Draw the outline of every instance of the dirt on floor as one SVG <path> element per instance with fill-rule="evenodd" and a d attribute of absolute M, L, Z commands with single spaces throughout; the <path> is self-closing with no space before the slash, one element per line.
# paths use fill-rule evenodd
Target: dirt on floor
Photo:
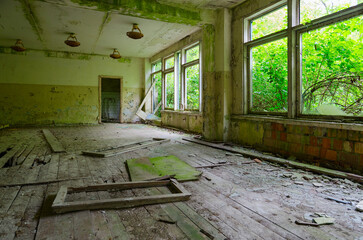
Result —
<path fill-rule="evenodd" d="M 0 130 L 0 151 L 19 145 L 26 146 L 34 143 L 34 149 L 28 153 L 19 151 L 17 157 L 24 160 L 22 164 L 0 168 L 0 184 L 8 184 L 63 179 L 72 179 L 61 182 L 31 186 L 0 187 L 0 239 L 212 239 L 363 239 L 363 213 L 356 210 L 357 203 L 363 200 L 363 188 L 361 184 L 345 179 L 336 178 L 269 163 L 264 161 L 260 162 L 240 155 L 184 141 L 182 137 L 194 137 L 181 132 L 140 124 L 102 124 L 95 126 L 60 127 L 48 128 L 64 147 L 67 153 L 52 153 L 39 128 L 6 129 Z M 57 215 L 48 210 L 51 202 L 61 185 L 75 186 L 130 181 L 124 163 L 127 159 L 143 157 L 156 157 L 174 155 L 193 166 L 203 166 L 221 163 L 232 163 L 234 164 L 211 168 L 197 168 L 203 173 L 198 181 L 181 183 L 192 195 L 191 200 L 181 203 L 165 204 L 120 210 L 105 210 L 83 211 Z M 95 150 L 153 138 L 171 138 L 170 142 L 107 158 L 99 158 L 81 155 L 82 150 Z M 69 200 L 110 198 L 121 196 L 119 192 L 100 192 L 75 195 Z M 313 218 L 321 216 L 334 218 L 334 223 L 329 225 L 313 226 L 298 225 L 294 221 L 311 222 Z M 138 190 L 121 193 L 127 196 L 139 196 L 144 194 Z M 159 221 L 165 217 L 168 221 Z"/>

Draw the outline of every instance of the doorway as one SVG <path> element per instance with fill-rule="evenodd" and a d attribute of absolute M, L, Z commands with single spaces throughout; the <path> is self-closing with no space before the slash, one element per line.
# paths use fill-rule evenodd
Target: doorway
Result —
<path fill-rule="evenodd" d="M 122 114 L 121 96 L 122 78 L 117 77 L 99 76 L 99 99 L 100 101 L 99 122 L 118 122 L 118 123 L 122 122 Z"/>

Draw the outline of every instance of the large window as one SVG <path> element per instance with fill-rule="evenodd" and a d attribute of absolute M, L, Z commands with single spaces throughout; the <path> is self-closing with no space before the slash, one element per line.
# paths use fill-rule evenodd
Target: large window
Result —
<path fill-rule="evenodd" d="M 152 75 L 151 73 L 152 84 L 155 82 L 154 88 L 152 90 L 152 108 L 153 114 L 154 114 L 159 117 L 161 117 L 160 113 L 162 101 L 162 78 L 161 65 L 161 61 L 158 61 L 152 64 Z"/>
<path fill-rule="evenodd" d="M 183 63 L 182 68 L 183 74 L 182 83 L 182 87 L 184 90 L 184 96 L 182 100 L 182 106 L 184 110 L 191 110 L 198 111 L 200 108 L 200 66 L 199 59 L 200 57 L 199 44 L 184 50 Z"/>
<path fill-rule="evenodd" d="M 201 102 L 200 59 L 200 54 L 199 43 L 195 43 L 163 58 L 163 60 L 152 64 L 152 81 L 159 81 L 160 78 L 160 84 L 156 83 L 155 88 L 155 93 L 153 97 L 154 101 L 153 106 L 158 106 L 159 101 L 162 101 L 162 109 L 167 110 L 194 111 L 201 111 Z"/>
<path fill-rule="evenodd" d="M 301 116 L 318 116 L 326 118 L 336 117 L 341 118 L 363 117 L 363 57 L 363 19 L 362 15 L 363 5 L 360 0 L 292 0 L 282 2 L 270 7 L 263 12 L 255 14 L 245 20 L 245 33 L 244 46 L 246 59 L 244 76 L 247 81 L 245 85 L 248 90 L 243 99 L 249 104 L 245 104 L 245 113 L 266 114 L 284 114 L 290 117 Z M 287 18 L 289 11 L 291 18 Z"/>

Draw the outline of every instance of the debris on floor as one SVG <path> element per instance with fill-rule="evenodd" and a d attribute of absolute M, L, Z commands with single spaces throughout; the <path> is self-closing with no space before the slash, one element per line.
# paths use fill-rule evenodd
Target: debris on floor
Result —
<path fill-rule="evenodd" d="M 353 204 L 349 201 L 347 201 L 331 197 L 326 197 L 326 199 L 340 203 L 347 204 Z"/>
<path fill-rule="evenodd" d="M 171 141 L 169 140 L 171 139 L 157 138 L 152 138 L 154 139 L 137 142 L 127 144 L 119 146 L 106 148 L 104 149 L 100 149 L 93 151 L 82 151 L 83 156 L 84 155 L 96 157 L 109 157 L 119 155 L 128 152 L 144 148 L 149 147 L 160 144 Z"/>
<path fill-rule="evenodd" d="M 363 200 L 359 202 L 356 206 L 356 211 L 363 212 Z"/>
<path fill-rule="evenodd" d="M 191 195 L 181 184 L 174 179 L 167 181 L 150 181 L 128 182 L 116 183 L 110 184 L 92 185 L 84 187 L 73 187 L 61 186 L 52 204 L 52 209 L 57 213 L 62 213 L 86 210 L 109 209 L 119 209 L 139 207 L 141 206 L 190 200 Z M 87 200 L 66 201 L 67 195 L 72 193 L 105 191 L 118 190 L 130 190 L 138 188 L 150 188 L 152 187 L 168 187 L 171 193 L 154 195 L 139 196 L 133 197 L 105 199 Z"/>
<path fill-rule="evenodd" d="M 179 181 L 183 181 L 198 180 L 201 172 L 196 170 L 196 169 L 185 162 L 175 156 L 171 155 L 169 156 L 164 156 L 152 158 L 145 157 L 143 158 L 132 159 L 126 160 L 126 165 L 132 182 L 133 181 L 141 181 L 159 177 L 167 175 L 176 175 L 173 177 Z"/>

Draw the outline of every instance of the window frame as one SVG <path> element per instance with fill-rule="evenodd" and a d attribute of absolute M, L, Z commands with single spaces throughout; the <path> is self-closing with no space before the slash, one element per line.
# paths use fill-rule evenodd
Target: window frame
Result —
<path fill-rule="evenodd" d="M 175 76 L 176 78 L 175 69 L 175 65 L 176 67 L 175 60 L 175 54 L 177 53 L 173 53 L 169 55 L 168 55 L 165 57 L 163 57 L 162 64 L 162 105 L 162 110 L 175 110 L 176 103 L 175 101 L 176 93 L 175 89 L 176 81 Z M 171 73 L 173 72 L 174 74 L 174 107 L 172 108 L 165 107 L 167 106 L 166 98 L 167 96 L 166 90 L 167 92 L 166 85 L 166 75 Z M 171 58 L 173 58 L 174 56 L 174 66 L 170 68 L 166 69 L 166 61 Z"/>
<path fill-rule="evenodd" d="M 243 115 L 284 116 L 290 118 L 322 119 L 339 120 L 354 120 L 362 121 L 363 117 L 359 116 L 318 115 L 307 114 L 303 114 L 302 89 L 302 58 L 300 54 L 302 47 L 302 34 L 313 30 L 321 28 L 359 16 L 363 16 L 363 3 L 357 5 L 334 13 L 317 18 L 305 24 L 300 24 L 300 0 L 284 0 L 271 5 L 256 13 L 251 14 L 242 20 L 243 30 L 242 46 L 243 52 L 243 77 L 242 102 Z M 259 112 L 251 111 L 252 105 L 252 48 L 281 39 L 287 37 L 288 47 L 287 45 L 288 57 L 288 108 L 287 113 L 269 112 Z M 252 29 L 251 27 L 252 21 L 284 6 L 287 5 L 288 17 L 288 25 L 286 29 L 252 40 L 251 39 Z"/>
<path fill-rule="evenodd" d="M 181 85 L 181 96 L 182 96 L 180 105 L 180 109 L 184 111 L 197 111 L 201 112 L 201 106 L 202 100 L 201 102 L 202 97 L 201 90 L 201 66 L 200 62 L 201 56 L 201 46 L 199 41 L 198 41 L 182 49 L 182 54 L 181 71 L 181 80 L 182 78 Z M 185 90 L 186 88 L 186 76 L 185 72 L 188 67 L 191 67 L 196 65 L 199 64 L 199 108 L 197 109 L 191 109 L 187 108 L 187 94 Z M 193 61 L 186 62 L 186 58 L 187 56 L 186 52 L 197 46 L 199 46 L 199 54 L 198 59 L 192 60 Z"/>
<path fill-rule="evenodd" d="M 151 84 L 155 83 L 154 82 L 154 75 L 161 73 L 161 79 L 162 77 L 162 59 L 159 59 L 151 63 L 151 76 L 150 74 L 151 80 Z M 155 105 L 158 104 L 154 102 L 155 100 L 154 92 L 155 90 L 155 86 L 152 90 L 151 95 L 151 104 L 153 113 L 154 115 L 158 108 L 157 107 L 159 105 Z M 160 70 L 153 72 L 153 65 L 157 63 L 159 62 L 161 63 L 161 67 Z M 161 98 L 161 105 L 163 105 L 163 101 Z M 162 78 L 161 81 L 162 82 L 163 82 Z M 153 108 L 155 108 L 156 106 L 156 109 Z M 161 107 L 162 109 L 162 106 Z"/>

